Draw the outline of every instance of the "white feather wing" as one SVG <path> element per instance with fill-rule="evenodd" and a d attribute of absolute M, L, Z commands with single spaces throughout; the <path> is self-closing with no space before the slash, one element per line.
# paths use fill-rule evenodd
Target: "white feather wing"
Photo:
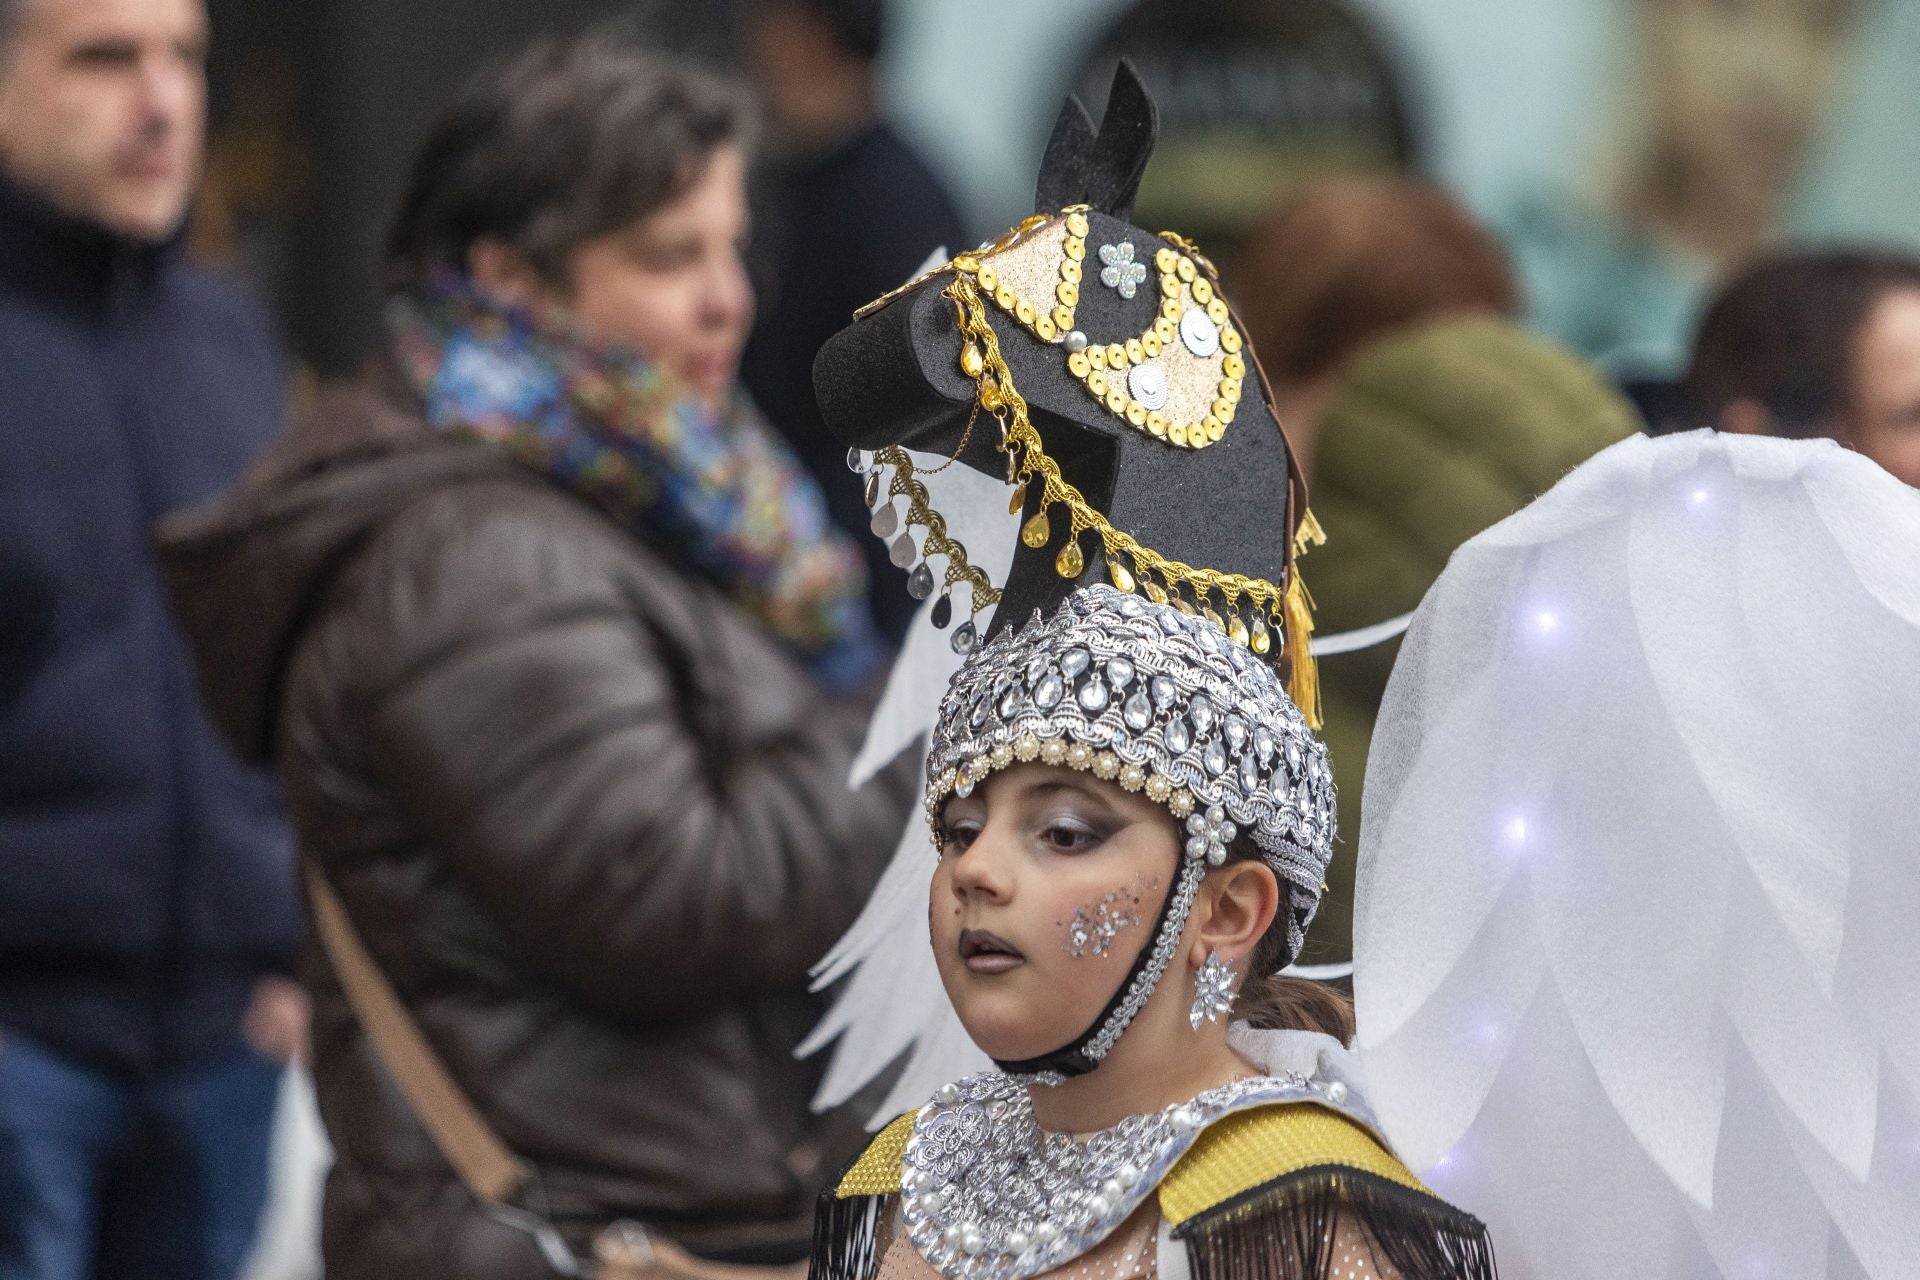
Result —
<path fill-rule="evenodd" d="M 935 859 L 925 817 L 917 805 L 907 820 L 891 864 L 858 919 L 814 970 L 815 989 L 843 983 L 827 1015 L 798 1050 L 804 1057 L 833 1044 L 833 1056 L 813 1103 L 822 1109 L 844 1103 L 906 1054 L 908 1060 L 873 1119 L 876 1126 L 925 1101 L 940 1084 L 986 1068 L 989 1061 L 967 1037 L 941 986 L 927 937 L 927 890 Z M 930 621 L 937 594 L 919 609 L 852 768 L 850 784 L 857 787 L 909 748 L 923 751 L 940 699 L 963 658 L 950 645 L 954 629 L 965 620 L 970 602 L 963 588 L 955 598 L 951 625 L 941 630 Z M 1012 560 L 1019 519 L 1006 511 L 1008 490 L 1002 480 L 956 465 L 931 475 L 946 460 L 913 453 L 915 469 L 947 522 L 948 535 L 967 548 L 969 559 L 995 582 L 1004 582 Z M 983 634 L 993 613 L 987 609 L 973 619 Z"/>
<path fill-rule="evenodd" d="M 1406 639 L 1373 736 L 1356 893 L 1355 980 L 1361 1047 L 1377 1109 L 1400 1151 L 1443 1192 L 1489 1220 L 1504 1276 L 1564 1280 L 1920 1276 L 1920 663 L 1920 497 L 1866 460 L 1829 444 L 1698 434 L 1623 442 L 1588 462 L 1537 502 L 1460 549 L 1421 607 Z"/>

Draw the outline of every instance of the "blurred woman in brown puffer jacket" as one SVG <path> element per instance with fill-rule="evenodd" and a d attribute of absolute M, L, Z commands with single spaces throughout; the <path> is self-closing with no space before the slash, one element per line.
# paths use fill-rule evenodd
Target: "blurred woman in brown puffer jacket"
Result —
<path fill-rule="evenodd" d="M 902 772 L 847 791 L 866 707 L 846 694 L 878 675 L 858 553 L 828 526 L 820 494 L 733 386 L 752 303 L 741 265 L 744 112 L 732 86 L 597 37 L 542 44 L 476 81 L 440 121 L 420 153 L 391 241 L 390 358 L 377 382 L 332 393 L 239 494 L 170 528 L 164 550 L 214 713 L 249 753 L 278 763 L 304 846 L 458 1088 L 535 1178 L 526 1200 L 583 1248 L 611 1220 L 632 1219 L 712 1259 L 783 1263 L 803 1256 L 813 1198 L 835 1144 L 806 1116 L 812 1077 L 791 1055 L 818 1012 L 805 992 L 808 967 L 851 921 L 893 848 L 913 780 Z M 310 946 L 303 972 L 315 993 L 314 1070 L 336 1162 L 327 1186 L 324 1250 L 329 1274 L 358 1278 L 541 1274 L 545 1266 L 477 1207 L 395 1087 L 324 954 Z"/>

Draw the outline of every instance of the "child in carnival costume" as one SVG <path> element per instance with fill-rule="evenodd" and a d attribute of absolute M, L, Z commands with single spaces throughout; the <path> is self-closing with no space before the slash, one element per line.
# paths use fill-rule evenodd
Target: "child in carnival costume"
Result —
<path fill-rule="evenodd" d="M 886 1126 L 822 1198 L 812 1280 L 1020 1280 L 1045 1275 L 1224 1280 L 1493 1277 L 1492 1251 L 1481 1222 L 1430 1192 L 1390 1150 L 1340 1043 L 1351 1029 L 1339 1000 L 1274 976 L 1299 955 L 1334 845 L 1334 794 L 1323 748 L 1314 735 L 1306 598 L 1294 560 L 1315 531 L 1298 474 L 1210 263 L 1177 235 L 1151 236 L 1125 221 L 1153 135 L 1152 104 L 1123 64 L 1099 130 L 1069 101 L 1043 162 L 1039 216 L 876 302 L 823 352 L 815 371 L 827 420 L 852 443 L 884 536 L 939 627 L 952 626 L 954 591 L 965 588 L 973 611 L 950 635 L 957 673 L 909 656 L 894 686 L 942 684 L 927 757 L 925 826 L 909 835 L 874 909 L 895 916 L 891 941 L 918 933 L 911 881 L 921 880 L 933 962 L 952 1013 L 995 1068 L 951 1080 Z M 1011 482 L 1020 540 L 1000 580 L 957 536 L 978 524 L 939 504 L 906 444 Z M 875 1057 L 853 1025 L 840 1052 Z"/>

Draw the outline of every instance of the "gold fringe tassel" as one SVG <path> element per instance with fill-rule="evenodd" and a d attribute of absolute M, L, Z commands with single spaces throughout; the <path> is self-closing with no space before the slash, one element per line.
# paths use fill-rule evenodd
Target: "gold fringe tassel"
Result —
<path fill-rule="evenodd" d="M 1309 507 L 1304 511 L 1294 536 L 1284 617 L 1286 652 L 1289 658 L 1288 693 L 1310 727 L 1316 730 L 1323 728 L 1323 713 L 1316 661 L 1311 652 L 1310 643 L 1313 628 L 1313 601 L 1299 572 L 1299 559 L 1312 547 L 1324 545 L 1327 535 Z"/>
<path fill-rule="evenodd" d="M 1312 600 L 1300 575 L 1296 559 L 1285 598 L 1285 639 L 1289 662 L 1288 693 L 1310 727 L 1317 730 L 1324 726 L 1316 659 L 1311 654 L 1310 641 L 1313 630 Z"/>

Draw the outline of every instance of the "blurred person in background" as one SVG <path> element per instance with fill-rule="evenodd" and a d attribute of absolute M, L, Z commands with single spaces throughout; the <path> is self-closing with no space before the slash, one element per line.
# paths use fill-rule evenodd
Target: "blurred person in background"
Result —
<path fill-rule="evenodd" d="M 1372 626 L 1414 609 L 1458 545 L 1529 502 L 1585 457 L 1639 429 L 1634 410 L 1591 367 L 1555 345 L 1529 337 L 1511 322 L 1519 294 L 1499 242 L 1448 195 L 1412 179 L 1347 179 L 1312 184 L 1259 222 L 1228 280 L 1272 388 L 1278 416 L 1306 465 L 1313 509 L 1328 537 L 1303 560 L 1303 576 L 1316 600 L 1316 631 L 1325 635 Z M 1400 644 L 1394 639 L 1319 662 L 1324 725 L 1349 850 L 1359 834 L 1365 770 L 1373 722 Z M 1354 861 L 1336 856 L 1305 962 L 1337 962 L 1349 956 Z"/>
<path fill-rule="evenodd" d="M 1228 282 L 1273 392 L 1275 411 L 1310 478 L 1321 417 L 1336 392 L 1345 362 L 1371 340 L 1399 328 L 1443 314 L 1466 312 L 1511 316 L 1518 307 L 1517 289 L 1501 246 L 1452 196 L 1430 184 L 1410 178 L 1330 178 L 1310 183 L 1274 206 L 1251 226 L 1228 273 Z"/>
<path fill-rule="evenodd" d="M 868 536 L 869 513 L 858 479 L 844 465 L 845 451 L 824 427 L 813 395 L 814 355 L 860 306 L 907 280 L 937 247 L 956 253 L 964 247 L 960 218 L 937 176 L 880 113 L 878 73 L 885 27 L 885 0 L 754 0 L 746 6 L 745 62 L 764 101 L 771 128 L 765 178 L 757 205 L 754 256 L 762 304 L 743 359 L 742 380 L 824 490 L 835 523 L 855 537 L 868 563 L 874 607 L 889 638 L 898 641 L 917 604 L 904 589 L 906 573 L 889 562 L 885 541 Z"/>
<path fill-rule="evenodd" d="M 819 489 L 747 403 L 734 379 L 753 304 L 743 264 L 748 127 L 741 88 L 598 34 L 543 42 L 478 75 L 442 115 L 417 154 L 388 243 L 390 351 L 369 381 L 330 391 L 238 493 L 172 526 L 164 548 L 216 716 L 250 755 L 278 762 L 317 893 L 331 894 L 454 1088 L 530 1178 L 515 1198 L 584 1255 L 610 1224 L 627 1219 L 710 1260 L 783 1265 L 805 1256 L 813 1200 L 835 1157 L 832 1123 L 808 1115 L 814 1075 L 791 1056 L 820 1010 L 806 990 L 808 967 L 849 924 L 891 852 L 910 800 L 911 773 L 886 774 L 856 794 L 846 787 L 878 658 L 858 552 L 828 520 Z M 420 1074 L 389 1064 L 379 1024 L 358 1019 L 336 946 L 304 967 L 315 1001 L 314 1070 L 320 1109 L 336 1154 L 323 1209 L 323 1255 L 330 1275 L 416 1279 L 551 1275 L 532 1243 L 468 1190 L 401 1089 Z"/>
<path fill-rule="evenodd" d="M 1712 426 L 1724 431 L 1788 437 L 1827 437 L 1863 454 L 1909 485 L 1920 486 L 1920 259 L 1889 251 L 1830 250 L 1783 253 L 1760 261 L 1730 280 L 1706 309 L 1681 388 L 1685 426 Z"/>
<path fill-rule="evenodd" d="M 1520 270 L 1534 326 L 1592 359 L 1623 383 L 1672 381 L 1685 363 L 1686 344 L 1707 289 L 1778 238 L 1801 175 L 1847 67 L 1869 0 L 1633 0 L 1632 37 L 1609 153 L 1599 161 L 1587 192 L 1540 193 L 1499 220 Z"/>
<path fill-rule="evenodd" d="M 297 927 L 292 848 L 270 776 L 237 763 L 200 710 L 187 648 L 169 608 L 148 538 L 154 520 L 224 489 L 279 428 L 282 408 L 278 355 L 256 308 L 183 260 L 181 229 L 201 171 L 208 25 L 200 0 L 0 0 L 0 505 L 0 1278 L 230 1278 L 242 1263 L 262 1208 L 279 1074 L 304 1039 L 305 999 L 289 977 Z"/>

